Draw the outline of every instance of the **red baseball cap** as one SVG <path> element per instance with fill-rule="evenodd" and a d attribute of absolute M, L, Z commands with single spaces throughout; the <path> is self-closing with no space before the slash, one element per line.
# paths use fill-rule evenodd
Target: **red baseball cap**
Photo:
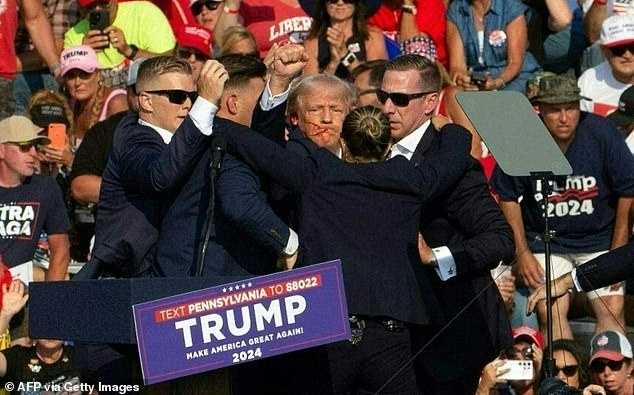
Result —
<path fill-rule="evenodd" d="M 202 27 L 189 25 L 184 27 L 184 29 L 179 32 L 177 36 L 177 44 L 182 47 L 191 48 L 196 50 L 208 57 L 210 57 L 211 51 L 211 45 L 213 36 L 211 31 Z"/>
<path fill-rule="evenodd" d="M 97 2 L 108 3 L 109 3 L 109 1 L 103 0 L 78 0 L 79 5 L 83 7 L 85 7 L 89 6 L 89 5 Z"/>
<path fill-rule="evenodd" d="M 544 349 L 544 340 L 542 334 L 537 330 L 528 326 L 520 326 L 512 329 L 512 336 L 514 340 L 519 340 L 522 338 L 527 338 L 530 342 L 538 345 L 542 349 Z"/>

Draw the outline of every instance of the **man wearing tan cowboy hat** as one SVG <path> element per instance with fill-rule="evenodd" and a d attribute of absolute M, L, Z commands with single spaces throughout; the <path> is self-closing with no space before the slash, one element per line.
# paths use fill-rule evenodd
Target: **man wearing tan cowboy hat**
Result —
<path fill-rule="evenodd" d="M 36 157 L 37 147 L 51 143 L 47 137 L 38 135 L 39 129 L 28 118 L 21 116 L 11 116 L 0 121 L 0 252 L 9 268 L 26 283 L 32 279 L 28 277 L 32 270 L 32 261 L 42 234 L 47 235 L 50 253 L 50 265 L 46 273 L 46 280 L 64 280 L 69 262 L 69 246 L 68 231 L 70 227 L 60 190 L 53 178 L 37 175 L 38 163 Z"/>
<path fill-rule="evenodd" d="M 539 91 L 532 101 L 537 104 L 544 124 L 572 167 L 574 174 L 552 180 L 547 211 L 551 228 L 556 232 L 551 248 L 552 253 L 553 279 L 566 274 L 576 266 L 626 243 L 628 239 L 628 212 L 634 197 L 634 160 L 621 135 L 612 122 L 601 117 L 580 110 L 580 100 L 585 100 L 574 79 L 566 76 L 551 76 L 540 79 Z M 530 288 L 536 288 L 544 282 L 544 247 L 542 242 L 534 242 L 544 231 L 542 182 L 528 177 L 509 177 L 497 167 L 492 177 L 492 184 L 500 196 L 500 204 L 514 232 L 516 263 L 520 281 Z M 597 318 L 595 333 L 607 330 L 618 330 L 624 326 L 623 301 L 624 288 L 622 282 L 587 294 Z M 553 339 L 573 337 L 567 316 L 571 295 L 566 295 L 556 300 L 553 310 Z M 546 333 L 546 305 L 542 300 L 537 307 L 541 332 Z"/>

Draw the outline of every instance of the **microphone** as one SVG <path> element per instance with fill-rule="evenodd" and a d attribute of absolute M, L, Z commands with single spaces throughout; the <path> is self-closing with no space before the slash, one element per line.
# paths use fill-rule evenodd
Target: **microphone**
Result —
<path fill-rule="evenodd" d="M 211 146 L 212 156 L 212 160 L 210 166 L 211 170 L 219 171 L 221 167 L 223 157 L 226 150 L 227 144 L 226 140 L 223 137 L 215 136 L 212 141 Z"/>

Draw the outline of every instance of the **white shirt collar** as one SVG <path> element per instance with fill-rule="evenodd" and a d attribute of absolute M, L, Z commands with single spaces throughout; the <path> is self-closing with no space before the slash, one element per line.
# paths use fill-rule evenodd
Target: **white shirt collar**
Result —
<path fill-rule="evenodd" d="M 421 125 L 421 126 L 392 146 L 390 155 L 389 157 L 390 159 L 397 155 L 401 155 L 405 156 L 410 161 L 416 148 L 430 124 L 432 120 L 428 120 Z"/>
<path fill-rule="evenodd" d="M 156 131 L 160 136 L 165 143 L 165 144 L 169 144 L 173 136 L 173 133 L 172 133 L 167 130 L 151 124 L 147 122 L 140 118 L 139 117 L 138 123 L 141 125 L 149 127 Z"/>

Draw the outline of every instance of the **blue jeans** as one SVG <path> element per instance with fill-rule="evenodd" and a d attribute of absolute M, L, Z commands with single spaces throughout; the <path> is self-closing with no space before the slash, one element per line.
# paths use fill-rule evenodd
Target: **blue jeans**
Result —
<path fill-rule="evenodd" d="M 53 76 L 49 73 L 48 69 L 40 69 L 42 70 L 28 71 L 16 74 L 13 86 L 13 94 L 15 101 L 15 115 L 23 115 L 27 105 L 33 93 L 43 89 L 55 91 L 59 91 L 59 85 Z"/>

